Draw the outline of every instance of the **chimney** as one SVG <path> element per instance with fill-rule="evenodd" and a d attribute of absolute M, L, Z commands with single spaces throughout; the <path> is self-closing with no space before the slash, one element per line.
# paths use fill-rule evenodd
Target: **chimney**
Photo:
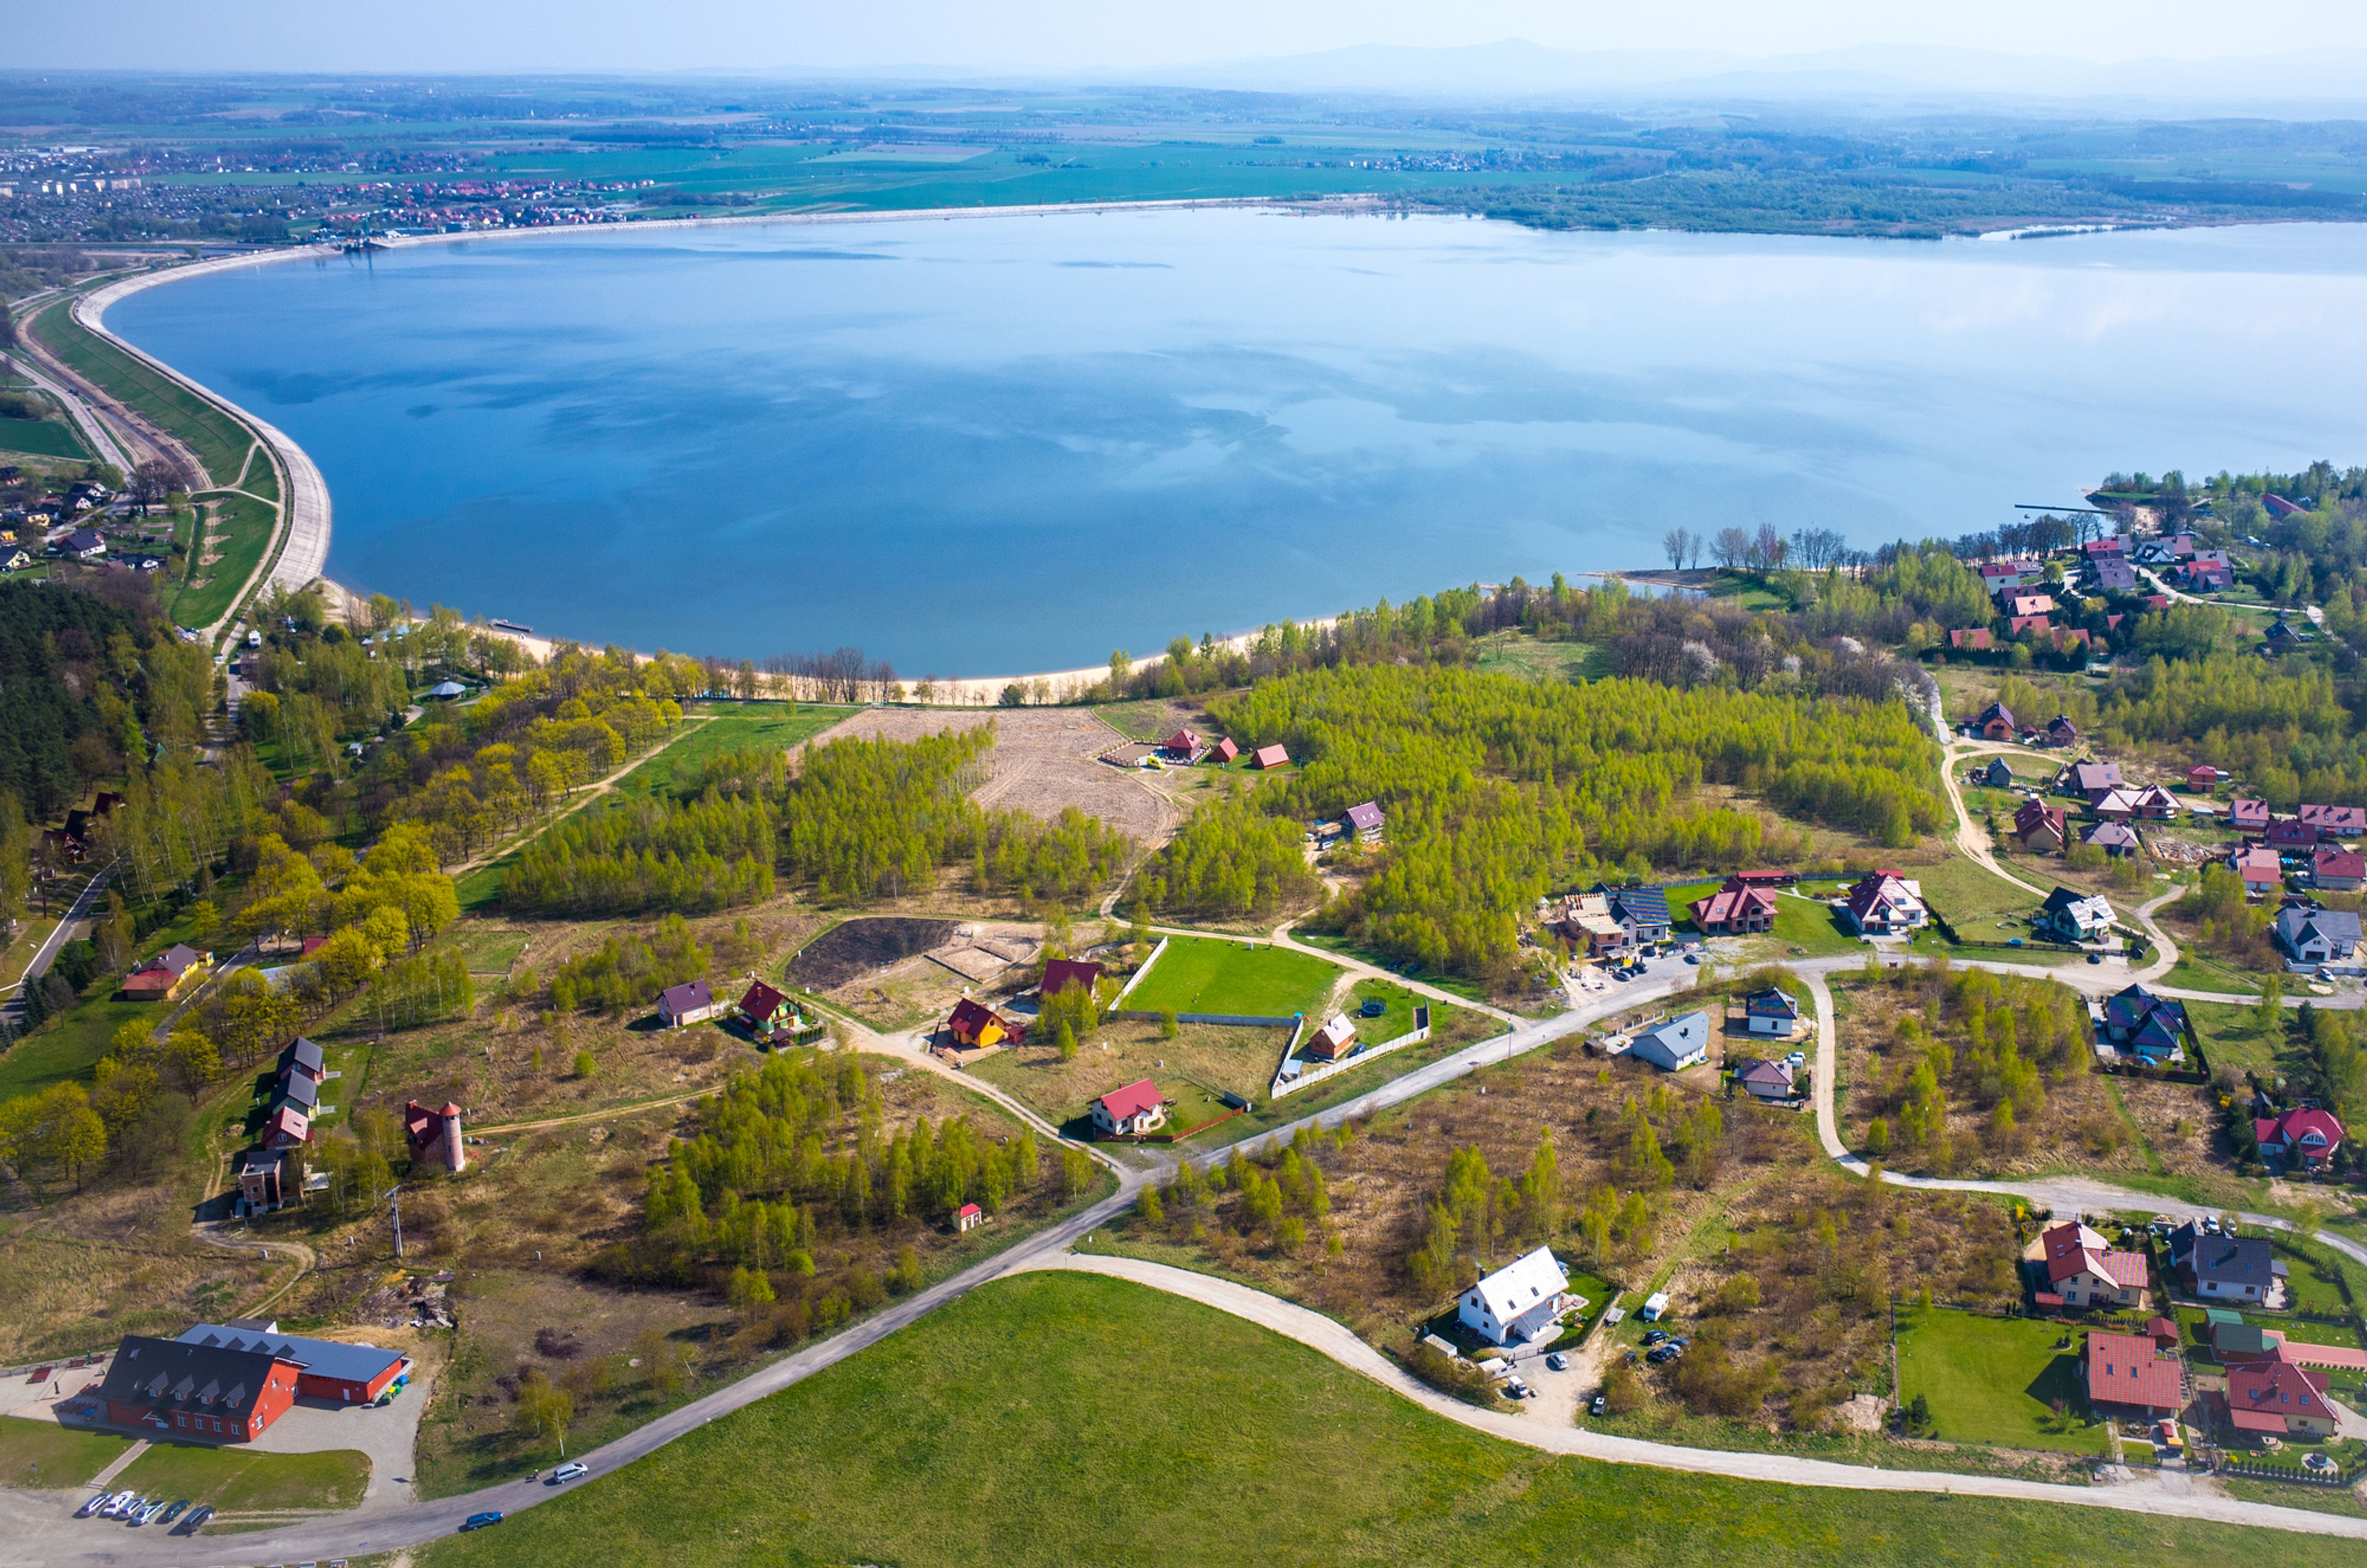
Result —
<path fill-rule="evenodd" d="M 460 1109 L 456 1103 L 447 1101 L 440 1111 L 447 1164 L 450 1171 L 457 1174 L 465 1170 L 466 1162 Z"/>

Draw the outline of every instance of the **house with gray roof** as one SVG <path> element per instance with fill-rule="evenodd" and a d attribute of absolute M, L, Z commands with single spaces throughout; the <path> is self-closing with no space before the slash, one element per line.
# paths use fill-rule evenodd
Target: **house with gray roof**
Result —
<path fill-rule="evenodd" d="M 1678 1071 L 1705 1062 L 1712 1035 L 1712 1021 L 1706 1011 L 1698 1010 L 1637 1034 L 1629 1053 L 1666 1071 Z"/>

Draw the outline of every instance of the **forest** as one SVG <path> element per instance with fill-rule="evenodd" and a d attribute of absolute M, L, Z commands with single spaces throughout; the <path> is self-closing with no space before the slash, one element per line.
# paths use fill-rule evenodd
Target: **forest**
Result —
<path fill-rule="evenodd" d="M 1706 685 L 1685 691 L 1641 679 L 1551 685 L 1448 668 L 1370 666 L 1294 674 L 1211 702 L 1210 713 L 1244 743 L 1285 742 L 1300 766 L 1251 797 L 1256 809 L 1286 825 L 1336 816 L 1358 800 L 1377 800 L 1388 815 L 1389 849 L 1374 874 L 1318 919 L 1378 949 L 1478 977 L 1501 978 L 1517 961 L 1518 923 L 1544 893 L 1602 876 L 1648 876 L 1657 867 L 1722 871 L 1803 850 L 1795 829 L 1702 796 L 1704 784 L 1725 785 L 1789 814 L 1902 846 L 1942 821 L 1930 735 L 1912 708 L 1898 700 L 1812 701 Z M 1251 813 L 1231 809 L 1154 859 L 1146 881 L 1178 907 L 1208 878 L 1193 868 L 1225 862 L 1228 839 L 1252 863 L 1259 856 Z"/>
<path fill-rule="evenodd" d="M 610 1247 L 595 1260 L 595 1272 L 624 1283 L 716 1284 L 773 1344 L 792 1343 L 923 1283 L 918 1244 L 972 1201 L 989 1215 L 1066 1201 L 1097 1180 L 1090 1157 L 1077 1148 L 1043 1148 L 1024 1126 L 1005 1139 L 987 1137 L 965 1114 L 932 1125 L 925 1115 L 892 1126 L 875 1073 L 851 1050 L 801 1050 L 773 1054 L 760 1068 L 735 1073 L 721 1092 L 699 1102 L 693 1127 L 647 1175 L 640 1235 Z M 894 1255 L 884 1270 L 866 1259 Z"/>

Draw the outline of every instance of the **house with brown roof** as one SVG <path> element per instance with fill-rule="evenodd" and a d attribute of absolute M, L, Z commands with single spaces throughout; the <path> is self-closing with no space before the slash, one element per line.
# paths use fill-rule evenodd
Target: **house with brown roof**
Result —
<path fill-rule="evenodd" d="M 1365 801 L 1349 808 L 1343 819 L 1344 829 L 1353 834 L 1361 842 L 1368 844 L 1379 842 L 1383 837 L 1385 819 L 1382 810 L 1375 802 Z"/>
<path fill-rule="evenodd" d="M 1794 1070 L 1787 1061 L 1746 1059 L 1734 1066 L 1733 1077 L 1736 1086 L 1761 1101 L 1772 1103 L 1788 1102 L 1796 1097 Z"/>
<path fill-rule="evenodd" d="M 2126 822 L 2107 820 L 2091 824 L 2084 829 L 2080 837 L 2083 844 L 2098 848 L 2115 858 L 2142 852 L 2142 840 L 2138 829 Z"/>
<path fill-rule="evenodd" d="M 2056 746 L 2068 746 L 2076 744 L 2081 739 L 2077 726 L 2064 715 L 2058 714 L 2047 725 L 2045 734 L 2048 743 Z"/>
<path fill-rule="evenodd" d="M 2067 769 L 2060 787 L 2066 793 L 2093 799 L 2101 793 L 2121 788 L 2124 783 L 2120 769 L 2114 762 L 2076 762 Z"/>
<path fill-rule="evenodd" d="M 1984 739 L 1994 740 L 2012 740 L 2018 733 L 2018 726 L 2010 711 L 2000 703 L 1992 702 L 1976 716 L 1970 728 L 1975 734 Z"/>
<path fill-rule="evenodd" d="M 2036 1303 L 2043 1307 L 2144 1310 L 2147 1305 L 2148 1268 L 2145 1254 L 2112 1248 L 2100 1234 L 2075 1220 L 2047 1226 L 2022 1253 L 2025 1269 L 2031 1275 Z"/>
<path fill-rule="evenodd" d="M 2298 818 L 2275 818 L 2271 819 L 2262 835 L 2262 842 L 2274 849 L 2306 849 L 2318 842 L 2320 835 L 2316 827 Z"/>
<path fill-rule="evenodd" d="M 2175 1351 L 2163 1351 L 2151 1336 L 2096 1330 L 2087 1334 L 2083 1367 L 2090 1403 L 2102 1415 L 2156 1417 L 2177 1414 L 2186 1404 L 2183 1365 Z"/>
<path fill-rule="evenodd" d="M 2013 831 L 2027 853 L 2059 853 L 2066 848 L 2067 840 L 2067 817 L 2063 809 L 2037 800 L 2027 800 L 2016 812 Z"/>

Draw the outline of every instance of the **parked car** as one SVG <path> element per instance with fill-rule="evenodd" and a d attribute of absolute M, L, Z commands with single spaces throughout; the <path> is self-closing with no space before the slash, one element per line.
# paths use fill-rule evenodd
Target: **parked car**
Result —
<path fill-rule="evenodd" d="M 188 1499 L 180 1499 L 170 1504 L 158 1517 L 158 1522 L 171 1524 L 182 1515 L 189 1506 Z"/>
<path fill-rule="evenodd" d="M 86 1500 L 75 1512 L 74 1517 L 77 1518 L 86 1518 L 97 1513 L 119 1495 L 109 1492 L 102 1492 Z"/>
<path fill-rule="evenodd" d="M 559 1484 L 588 1474 L 588 1465 L 581 1461 L 569 1461 L 554 1471 L 550 1478 L 550 1484 Z"/>
<path fill-rule="evenodd" d="M 215 1511 L 212 1506 L 207 1505 L 193 1510 L 175 1528 L 174 1534 L 191 1535 L 197 1534 L 213 1516 Z"/>
<path fill-rule="evenodd" d="M 2086 962 L 2090 964 L 2100 964 L 2103 962 L 2101 953 L 2091 951 L 2087 954 Z"/>
<path fill-rule="evenodd" d="M 1548 1368 L 1556 1371 L 1566 1371 L 1569 1365 L 1567 1357 L 1563 1352 L 1554 1351 L 1546 1356 L 1546 1362 Z"/>
<path fill-rule="evenodd" d="M 1506 1378 L 1503 1387 L 1509 1396 L 1518 1399 L 1533 1398 L 1533 1390 L 1516 1374 Z"/>
<path fill-rule="evenodd" d="M 501 1511 L 488 1510 L 470 1516 L 459 1528 L 460 1532 L 467 1533 L 499 1523 L 504 1517 Z"/>
<path fill-rule="evenodd" d="M 1644 1333 L 1643 1342 L 1648 1348 L 1656 1347 L 1668 1341 L 1672 1336 L 1667 1331 L 1656 1328 Z"/>
<path fill-rule="evenodd" d="M 1591 1416 L 1600 1417 L 1605 1415 L 1607 1408 L 1607 1396 L 1605 1393 L 1599 1391 L 1593 1394 L 1589 1405 L 1589 1412 Z"/>
<path fill-rule="evenodd" d="M 1688 951 L 1684 955 L 1684 962 L 1689 964 L 1699 965 L 1700 958 L 1697 953 Z"/>
<path fill-rule="evenodd" d="M 109 1519 L 121 1519 L 145 1500 L 136 1494 L 126 1492 L 119 1495 L 108 1507 L 102 1511 L 101 1517 Z"/>
<path fill-rule="evenodd" d="M 168 1506 L 167 1500 L 160 1498 L 148 1502 L 130 1521 L 135 1525 L 143 1526 L 157 1519 Z"/>
<path fill-rule="evenodd" d="M 1655 1348 L 1647 1353 L 1646 1358 L 1647 1362 L 1655 1366 L 1662 1365 L 1674 1359 L 1679 1353 L 1673 1347 L 1663 1345 Z"/>

